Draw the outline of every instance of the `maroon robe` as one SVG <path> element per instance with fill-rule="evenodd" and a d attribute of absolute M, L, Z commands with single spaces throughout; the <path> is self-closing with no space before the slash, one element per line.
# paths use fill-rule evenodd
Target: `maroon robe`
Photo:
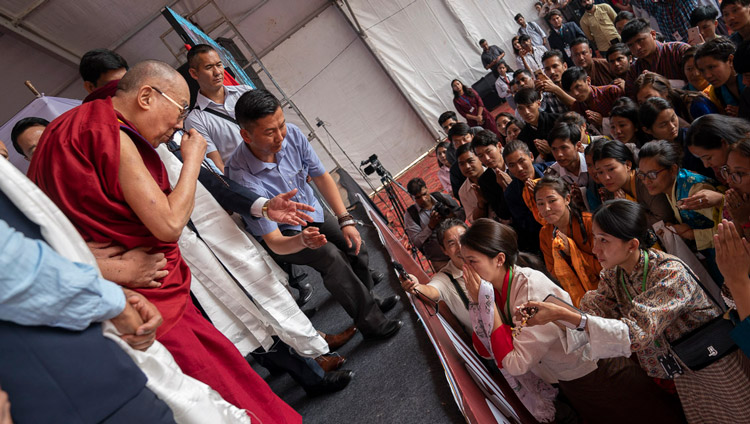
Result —
<path fill-rule="evenodd" d="M 113 109 L 111 98 L 86 103 L 67 112 L 49 124 L 39 142 L 27 174 L 67 216 L 86 241 L 114 243 L 129 249 L 145 246 L 152 247 L 151 253 L 162 252 L 166 258 L 168 275 L 160 280 L 161 287 L 136 290 L 152 302 L 161 312 L 164 322 L 157 332 L 157 339 L 167 347 L 184 373 L 207 384 L 219 392 L 227 401 L 250 412 L 251 417 L 266 423 L 301 422 L 301 417 L 273 393 L 265 382 L 256 374 L 233 344 L 200 315 L 190 298 L 190 270 L 182 258 L 177 243 L 160 241 L 144 225 L 126 202 L 119 181 L 120 149 L 120 131 L 127 133 L 133 141 L 151 175 L 166 195 L 171 191 L 166 170 L 154 148 L 138 134 L 136 129 Z"/>
<path fill-rule="evenodd" d="M 118 78 L 117 80 L 113 80 L 91 92 L 82 102 L 85 103 L 95 100 L 108 98 L 114 96 L 117 90 L 117 87 L 120 80 Z"/>

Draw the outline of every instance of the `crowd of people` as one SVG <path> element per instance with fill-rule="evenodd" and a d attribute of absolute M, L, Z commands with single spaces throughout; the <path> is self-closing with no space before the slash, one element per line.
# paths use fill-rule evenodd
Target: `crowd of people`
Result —
<path fill-rule="evenodd" d="M 414 200 L 403 219 L 409 240 L 431 263 L 435 273 L 425 285 L 409 277 L 400 282 L 407 293 L 445 303 L 472 340 L 474 349 L 514 382 L 519 396 L 539 422 L 750 422 L 750 214 L 750 40 L 750 0 L 651 2 L 644 0 L 547 0 L 535 4 L 542 24 L 515 15 L 518 31 L 509 54 L 482 38 L 481 64 L 494 75 L 497 95 L 508 107 L 494 115 L 471 85 L 452 79 L 455 111 L 443 112 L 437 121 L 448 137 L 436 146 L 437 176 L 443 191 L 430 191 L 423 178 L 410 180 L 406 187 Z M 31 164 L 25 177 L 7 161 L 0 161 L 0 334 L 3 365 L 0 369 L 0 422 L 170 422 L 192 416 L 188 422 L 301 422 L 301 416 L 275 394 L 248 363 L 250 357 L 273 374 L 287 373 L 312 397 L 344 390 L 354 376 L 335 352 L 359 331 L 366 340 L 385 340 L 398 334 L 403 322 L 385 315 L 400 301 L 397 294 L 380 299 L 372 289 L 384 275 L 369 267 L 367 250 L 336 185 L 301 130 L 286 121 L 281 103 L 270 91 L 230 84 L 220 56 L 210 45 L 196 45 L 187 54 L 189 75 L 200 87 L 193 107 L 187 81 L 168 64 L 150 59 L 131 66 L 116 53 L 102 48 L 84 54 L 79 71 L 88 94 L 82 105 L 51 121 L 31 116 L 14 123 L 11 146 Z M 293 276 L 295 266 L 307 265 L 320 274 L 325 288 L 351 319 L 340 334 L 327 334 L 313 326 L 300 308 L 312 290 Z"/>
<path fill-rule="evenodd" d="M 401 283 L 405 290 L 435 301 L 443 300 L 473 338 L 475 349 L 512 377 L 531 376 L 559 391 L 564 402 L 585 422 L 750 422 L 750 296 L 750 245 L 745 238 L 750 224 L 750 101 L 750 39 L 750 2 L 743 0 L 662 2 L 573 0 L 537 2 L 540 24 L 529 22 L 520 14 L 514 16 L 519 28 L 509 53 L 485 39 L 480 40 L 482 67 L 492 72 L 501 108 L 489 112 L 481 95 L 462 80 L 452 80 L 455 111 L 446 111 L 437 119 L 448 138 L 437 145 L 438 179 L 444 192 L 430 194 L 420 177 L 409 182 L 408 191 L 416 200 L 406 233 L 431 262 L 436 272 L 427 285 L 408 278 Z M 539 421 L 563 420 L 563 407 L 552 414 L 534 413 Z M 524 387 L 543 400 L 545 392 L 533 383 Z M 685 352 L 687 344 L 700 351 L 701 361 Z M 451 193 L 462 209 L 435 206 L 452 202 Z M 623 404 L 647 406 L 621 411 Z M 716 338 L 727 342 L 722 350 Z"/>

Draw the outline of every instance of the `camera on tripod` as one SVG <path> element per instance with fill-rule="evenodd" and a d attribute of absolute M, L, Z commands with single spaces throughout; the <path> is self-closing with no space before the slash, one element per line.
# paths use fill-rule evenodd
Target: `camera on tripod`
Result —
<path fill-rule="evenodd" d="M 387 172 L 385 168 L 383 167 L 376 154 L 372 154 L 369 158 L 361 162 L 360 167 L 364 167 L 363 171 L 367 175 L 371 175 L 375 173 L 382 177 L 386 176 Z"/>

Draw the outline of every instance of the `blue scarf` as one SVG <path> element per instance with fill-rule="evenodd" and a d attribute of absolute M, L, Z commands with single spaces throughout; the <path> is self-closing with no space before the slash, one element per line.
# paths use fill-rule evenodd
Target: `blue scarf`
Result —
<path fill-rule="evenodd" d="M 707 177 L 681 168 L 678 173 L 675 184 L 675 202 L 689 197 L 689 192 L 693 185 L 701 183 L 716 185 L 714 181 Z M 715 222 L 704 215 L 692 210 L 680 209 L 680 215 L 682 222 L 694 229 L 708 229 L 715 227 Z"/>

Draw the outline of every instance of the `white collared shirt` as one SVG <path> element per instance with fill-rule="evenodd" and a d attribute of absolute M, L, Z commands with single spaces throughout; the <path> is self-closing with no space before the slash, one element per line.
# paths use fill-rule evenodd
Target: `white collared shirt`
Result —
<path fill-rule="evenodd" d="M 466 215 L 466 219 L 470 224 L 474 222 L 473 215 L 474 211 L 478 208 L 478 199 L 476 193 L 472 188 L 472 182 L 467 178 L 459 189 L 459 198 L 464 209 Z M 487 170 L 483 167 L 483 172 Z"/>
<path fill-rule="evenodd" d="M 467 331 L 472 332 L 472 327 L 471 318 L 468 310 L 464 304 L 456 288 L 445 273 L 452 275 L 466 296 L 468 297 L 463 276 L 463 270 L 456 267 L 451 260 L 445 266 L 432 276 L 432 278 L 428 284 L 438 290 L 440 296 L 440 300 L 445 301 L 450 310 Z"/>
<path fill-rule="evenodd" d="M 563 181 L 575 183 L 578 187 L 586 187 L 588 184 L 588 175 L 586 162 L 584 153 L 578 152 L 579 158 L 579 162 L 580 166 L 578 175 L 575 175 L 567 170 L 563 167 L 556 161 L 552 166 L 551 164 L 551 168 L 558 173 L 559 176 Z"/>
<path fill-rule="evenodd" d="M 185 126 L 188 130 L 193 128 L 207 140 L 207 153 L 218 151 L 222 159 L 226 163 L 232 153 L 243 141 L 240 135 L 240 129 L 238 125 L 228 120 L 205 111 L 206 107 L 229 116 L 235 119 L 235 106 L 241 95 L 253 88 L 242 84 L 238 86 L 224 86 L 225 94 L 224 104 L 218 104 L 209 99 L 199 92 L 197 96 L 195 107 L 185 120 Z"/>

